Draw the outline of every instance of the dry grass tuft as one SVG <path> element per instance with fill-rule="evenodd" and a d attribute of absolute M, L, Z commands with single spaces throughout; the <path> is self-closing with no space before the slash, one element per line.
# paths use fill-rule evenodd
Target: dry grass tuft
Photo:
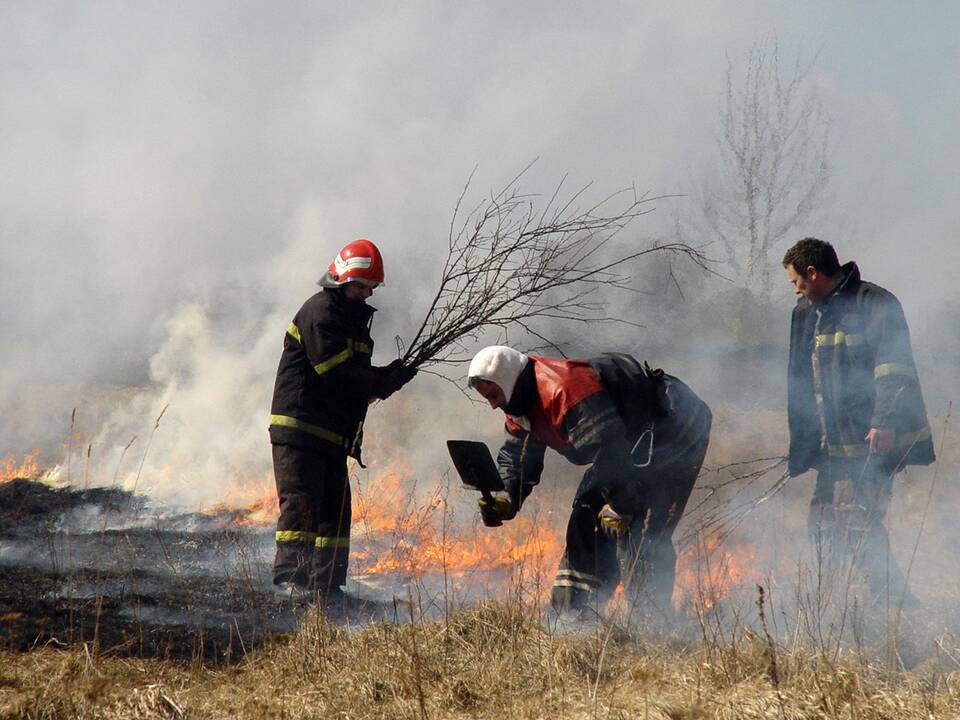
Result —
<path fill-rule="evenodd" d="M 819 654 L 773 648 L 766 639 L 746 631 L 723 648 L 646 632 L 587 627 L 575 633 L 557 634 L 540 623 L 534 611 L 486 603 L 451 616 L 447 621 L 409 623 L 404 625 L 372 624 L 356 629 L 329 624 L 317 611 L 306 614 L 297 633 L 277 637 L 235 665 L 216 667 L 97 656 L 89 645 L 60 650 L 45 648 L 25 654 L 0 654 L 0 718 L 103 718 L 301 718 L 324 717 L 375 718 L 653 718 L 679 720 L 714 718 L 848 718 L 905 720 L 960 717 L 960 675 L 930 667 L 910 673 L 893 673 L 850 654 L 829 663 Z M 777 673 L 771 672 L 771 652 L 776 652 Z"/>

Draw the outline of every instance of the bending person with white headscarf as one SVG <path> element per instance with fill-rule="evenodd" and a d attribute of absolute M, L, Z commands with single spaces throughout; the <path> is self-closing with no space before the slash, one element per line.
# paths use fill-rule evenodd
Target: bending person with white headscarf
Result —
<path fill-rule="evenodd" d="M 481 516 L 490 525 L 513 518 L 540 479 L 546 447 L 552 448 L 577 465 L 588 465 L 573 499 L 564 552 L 551 594 L 552 605 L 559 611 L 581 612 L 586 608 L 600 609 L 621 582 L 628 594 L 631 608 L 670 614 L 676 559 L 671 538 L 691 493 L 706 452 L 712 418 L 708 406 L 681 381 L 626 354 L 608 353 L 586 360 L 569 360 L 527 355 L 506 346 L 490 346 L 477 353 L 469 368 L 469 383 L 491 406 L 506 413 L 506 439 L 496 459 L 507 491 L 490 502 L 481 501 Z"/>

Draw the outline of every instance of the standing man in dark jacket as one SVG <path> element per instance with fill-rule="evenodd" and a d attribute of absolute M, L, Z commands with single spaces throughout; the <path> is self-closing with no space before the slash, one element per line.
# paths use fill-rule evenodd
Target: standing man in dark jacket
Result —
<path fill-rule="evenodd" d="M 891 495 L 892 477 L 907 464 L 926 465 L 934 460 L 933 444 L 903 311 L 895 295 L 877 285 L 862 281 L 854 261 L 841 266 L 831 244 L 811 237 L 797 242 L 785 255 L 782 263 L 799 299 L 792 315 L 788 394 L 788 414 L 790 435 L 789 470 L 793 477 L 815 467 L 818 473 L 808 523 L 813 542 L 819 547 L 828 542 L 832 551 L 855 563 L 867 576 L 868 586 L 875 596 L 887 588 L 894 593 L 906 592 L 905 579 L 891 556 L 884 519 Z"/>
<path fill-rule="evenodd" d="M 577 465 L 589 465 L 575 494 L 568 523 L 565 549 L 552 590 L 552 604 L 557 610 L 578 612 L 586 607 L 603 605 L 621 581 L 632 603 L 642 611 L 670 612 L 676 562 L 671 536 L 682 515 L 705 456 L 711 423 L 710 409 L 684 383 L 625 354 L 608 353 L 589 360 L 568 360 L 526 355 L 506 346 L 491 346 L 480 351 L 471 362 L 468 382 L 495 408 L 505 411 L 507 436 L 497 460 L 507 493 L 490 504 L 481 500 L 481 515 L 487 523 L 512 519 L 541 477 L 545 450 L 549 446 Z"/>
<path fill-rule="evenodd" d="M 274 583 L 284 594 L 318 594 L 331 609 L 344 600 L 341 589 L 346 580 L 349 551 L 351 516 L 351 498 L 346 459 L 350 456 L 361 462 L 362 427 L 370 401 L 388 398 L 417 373 L 397 360 L 384 367 L 371 366 L 373 343 L 369 330 L 375 310 L 365 302 L 384 279 L 382 258 L 374 243 L 362 238 L 343 247 L 319 283 L 324 288 L 306 301 L 287 328 L 274 389 L 269 428 L 280 509 L 276 535 L 277 550 L 274 567 Z"/>

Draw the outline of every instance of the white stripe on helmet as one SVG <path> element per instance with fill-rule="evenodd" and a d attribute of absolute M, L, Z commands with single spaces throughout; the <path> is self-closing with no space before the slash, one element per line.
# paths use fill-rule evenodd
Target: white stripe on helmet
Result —
<path fill-rule="evenodd" d="M 350 270 L 357 269 L 366 269 L 371 267 L 372 262 L 372 258 L 366 257 L 356 256 L 344 259 L 338 254 L 334 261 L 335 267 L 338 274 L 342 274 Z"/>

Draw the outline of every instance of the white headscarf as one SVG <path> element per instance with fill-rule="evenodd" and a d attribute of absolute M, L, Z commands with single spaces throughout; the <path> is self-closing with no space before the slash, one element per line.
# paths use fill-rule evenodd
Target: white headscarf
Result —
<path fill-rule="evenodd" d="M 512 348 L 505 346 L 489 346 L 479 351 L 474 357 L 469 366 L 468 375 L 469 380 L 480 379 L 495 383 L 503 390 L 506 400 L 509 402 L 520 374 L 528 362 L 528 356 Z"/>

